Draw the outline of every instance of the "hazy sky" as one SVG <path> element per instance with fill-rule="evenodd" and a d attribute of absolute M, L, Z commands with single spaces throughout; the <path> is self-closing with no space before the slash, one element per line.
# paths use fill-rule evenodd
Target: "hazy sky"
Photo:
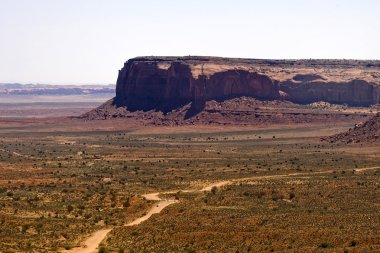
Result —
<path fill-rule="evenodd" d="M 154 55 L 202 55 L 253 58 L 323 58 L 380 59 L 380 0 L 186 0 L 0 0 L 0 82 L 45 83 L 115 83 L 118 71 L 126 60 L 135 56 Z"/>

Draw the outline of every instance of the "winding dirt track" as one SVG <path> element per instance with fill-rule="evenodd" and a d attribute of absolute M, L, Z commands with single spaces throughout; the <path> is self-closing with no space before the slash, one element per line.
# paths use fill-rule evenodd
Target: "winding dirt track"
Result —
<path fill-rule="evenodd" d="M 220 187 L 240 182 L 252 180 L 267 179 L 281 178 L 285 177 L 300 176 L 322 174 L 326 174 L 333 173 L 335 170 L 330 170 L 326 171 L 315 172 L 299 173 L 292 173 L 279 175 L 261 176 L 249 177 L 229 180 L 216 182 L 208 185 L 200 190 L 195 189 L 182 191 L 180 192 L 204 192 L 210 191 L 214 187 Z M 163 199 L 158 196 L 161 194 L 166 194 L 175 193 L 178 191 L 171 191 L 169 192 L 161 192 L 151 193 L 143 195 L 146 200 L 155 201 L 159 201 L 153 205 L 153 207 L 145 215 L 131 222 L 124 225 L 125 226 L 133 226 L 138 225 L 143 222 L 149 219 L 153 214 L 159 214 L 162 210 L 168 206 L 179 202 L 178 200 L 170 199 Z M 112 229 L 104 229 L 95 232 L 87 239 L 82 243 L 82 247 L 79 247 L 68 250 L 62 252 L 69 253 L 96 253 L 99 245 L 106 237 L 107 235 Z M 370 167 L 366 168 L 354 169 L 355 172 L 362 172 L 370 170 L 375 170 L 380 169 L 380 167 Z"/>

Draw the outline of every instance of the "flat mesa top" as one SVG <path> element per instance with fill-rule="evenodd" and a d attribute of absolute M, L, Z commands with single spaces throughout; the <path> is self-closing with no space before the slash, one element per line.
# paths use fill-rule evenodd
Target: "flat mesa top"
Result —
<path fill-rule="evenodd" d="M 175 57 L 157 57 L 138 57 L 128 60 L 134 64 L 145 63 L 152 63 L 157 64 L 158 68 L 163 69 L 168 69 L 175 62 L 184 64 L 189 66 L 192 72 L 193 77 L 197 78 L 201 75 L 211 76 L 216 73 L 231 70 L 243 70 L 266 75 L 275 80 L 282 81 L 291 80 L 296 76 L 304 75 L 308 76 L 313 75 L 315 80 L 319 80 L 323 82 L 348 82 L 354 80 L 363 80 L 375 84 L 380 84 L 380 60 L 333 60 L 315 59 L 293 60 L 276 60 L 254 59 L 231 58 L 195 56 Z"/>

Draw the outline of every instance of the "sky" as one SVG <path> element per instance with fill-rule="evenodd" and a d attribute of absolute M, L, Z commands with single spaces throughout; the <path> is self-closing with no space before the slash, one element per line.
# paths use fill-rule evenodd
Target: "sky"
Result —
<path fill-rule="evenodd" d="M 0 0 L 0 82 L 68 84 L 111 84 L 116 82 L 118 71 L 128 59 L 138 56 L 177 56 L 192 55 L 271 59 L 307 59 L 311 58 L 342 59 L 380 59 L 380 1 L 376 0 L 211 0 Z"/>

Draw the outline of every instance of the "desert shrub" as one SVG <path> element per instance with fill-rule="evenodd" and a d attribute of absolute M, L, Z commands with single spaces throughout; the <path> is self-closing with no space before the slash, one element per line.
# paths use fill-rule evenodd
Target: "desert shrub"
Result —
<path fill-rule="evenodd" d="M 26 233 L 27 231 L 30 227 L 30 225 L 28 224 L 23 224 L 22 227 L 22 233 Z"/>
<path fill-rule="evenodd" d="M 265 196 L 266 193 L 264 191 L 260 191 L 255 193 L 256 197 L 260 199 Z"/>
<path fill-rule="evenodd" d="M 279 194 L 281 193 L 274 192 L 273 194 L 272 192 L 272 200 L 275 201 L 279 200 L 284 198 L 283 195 Z"/>
<path fill-rule="evenodd" d="M 251 195 L 250 194 L 249 192 L 243 192 L 243 195 L 247 197 Z"/>
<path fill-rule="evenodd" d="M 329 248 L 333 246 L 329 243 L 325 242 L 324 242 L 320 244 L 319 247 L 320 248 Z"/>
<path fill-rule="evenodd" d="M 90 213 L 86 213 L 84 216 L 85 219 L 90 219 L 92 216 L 92 214 Z"/>
<path fill-rule="evenodd" d="M 130 206 L 130 198 L 127 198 L 125 202 L 123 203 L 123 207 L 126 208 Z"/>
<path fill-rule="evenodd" d="M 71 205 L 68 205 L 67 210 L 70 214 L 74 209 L 75 208 Z"/>
<path fill-rule="evenodd" d="M 73 248 L 74 247 L 70 244 L 68 244 L 64 246 L 64 248 L 65 250 L 69 250 Z"/>
<path fill-rule="evenodd" d="M 110 252 L 109 249 L 104 246 L 100 246 L 102 247 L 99 247 L 98 253 L 109 253 Z"/>

